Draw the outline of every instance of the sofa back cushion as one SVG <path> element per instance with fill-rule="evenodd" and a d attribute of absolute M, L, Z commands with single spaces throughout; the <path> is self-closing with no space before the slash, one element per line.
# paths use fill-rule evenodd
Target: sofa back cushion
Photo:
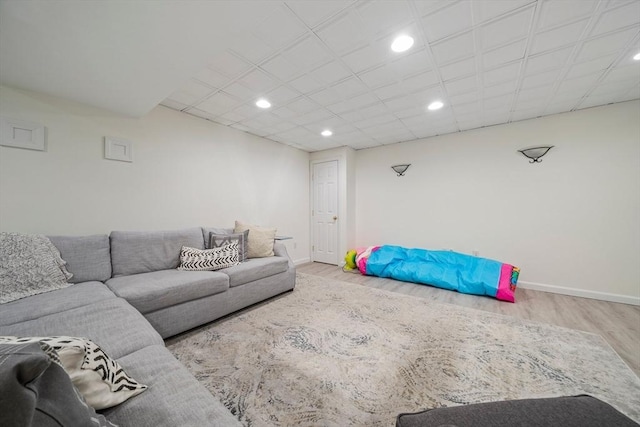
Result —
<path fill-rule="evenodd" d="M 49 238 L 59 251 L 63 260 L 67 262 L 66 267 L 73 275 L 69 282 L 74 283 L 78 283 L 90 281 L 99 281 L 103 282 L 111 278 L 112 272 L 109 237 L 106 235 L 93 235 L 89 236 L 49 236 Z"/>
<path fill-rule="evenodd" d="M 112 231 L 110 236 L 113 277 L 177 268 L 180 262 L 180 253 L 183 245 L 199 249 L 204 249 L 204 242 L 202 229 L 198 227 L 180 230 L 144 232 L 136 231 Z"/>

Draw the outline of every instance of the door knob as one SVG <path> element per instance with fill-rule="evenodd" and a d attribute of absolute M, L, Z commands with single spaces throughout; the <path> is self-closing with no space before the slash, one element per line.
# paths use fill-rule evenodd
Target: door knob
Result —
<path fill-rule="evenodd" d="M 338 219 L 337 215 L 336 217 L 335 215 L 333 218 L 334 221 Z"/>

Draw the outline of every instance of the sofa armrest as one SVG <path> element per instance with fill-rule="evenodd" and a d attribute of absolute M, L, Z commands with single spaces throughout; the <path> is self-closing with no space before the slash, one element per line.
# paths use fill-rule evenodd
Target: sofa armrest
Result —
<path fill-rule="evenodd" d="M 296 268 L 292 260 L 288 254 L 286 247 L 284 244 L 276 241 L 274 244 L 274 256 L 285 257 L 288 261 L 288 268 L 295 273 L 296 269 Z"/>

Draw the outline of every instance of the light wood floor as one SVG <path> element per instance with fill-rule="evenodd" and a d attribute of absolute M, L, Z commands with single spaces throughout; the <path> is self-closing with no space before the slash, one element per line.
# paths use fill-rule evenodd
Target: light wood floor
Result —
<path fill-rule="evenodd" d="M 606 340 L 636 374 L 640 377 L 640 307 L 636 306 L 518 288 L 516 292 L 516 303 L 514 304 L 487 297 L 468 295 L 427 286 L 362 275 L 358 273 L 344 273 L 340 267 L 318 263 L 308 263 L 297 267 L 298 272 L 344 281 L 428 299 L 492 312 L 598 334 Z"/>

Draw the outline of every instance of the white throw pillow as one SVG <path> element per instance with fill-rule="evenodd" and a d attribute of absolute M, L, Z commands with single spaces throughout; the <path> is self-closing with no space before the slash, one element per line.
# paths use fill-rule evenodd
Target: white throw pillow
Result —
<path fill-rule="evenodd" d="M 84 338 L 60 336 L 52 337 L 21 337 L 5 336 L 0 338 L 0 343 L 7 343 L 18 344 L 34 342 L 46 343 L 56 351 L 59 357 L 59 362 L 70 377 L 72 382 L 82 395 L 87 403 L 97 410 L 109 408 L 119 404 L 147 389 L 147 385 L 143 385 L 127 375 L 119 364 L 108 356 L 98 345 Z"/>
<path fill-rule="evenodd" d="M 275 256 L 273 249 L 277 228 L 267 228 L 243 223 L 239 221 L 235 221 L 234 233 L 241 233 L 249 229 L 248 242 L 247 241 L 248 250 L 247 258 L 258 258 Z"/>
<path fill-rule="evenodd" d="M 239 264 L 239 259 L 238 242 L 236 241 L 223 246 L 215 248 L 202 250 L 200 249 L 183 246 L 181 251 L 180 258 L 181 263 L 177 270 L 194 271 L 212 271 L 231 267 Z"/>

